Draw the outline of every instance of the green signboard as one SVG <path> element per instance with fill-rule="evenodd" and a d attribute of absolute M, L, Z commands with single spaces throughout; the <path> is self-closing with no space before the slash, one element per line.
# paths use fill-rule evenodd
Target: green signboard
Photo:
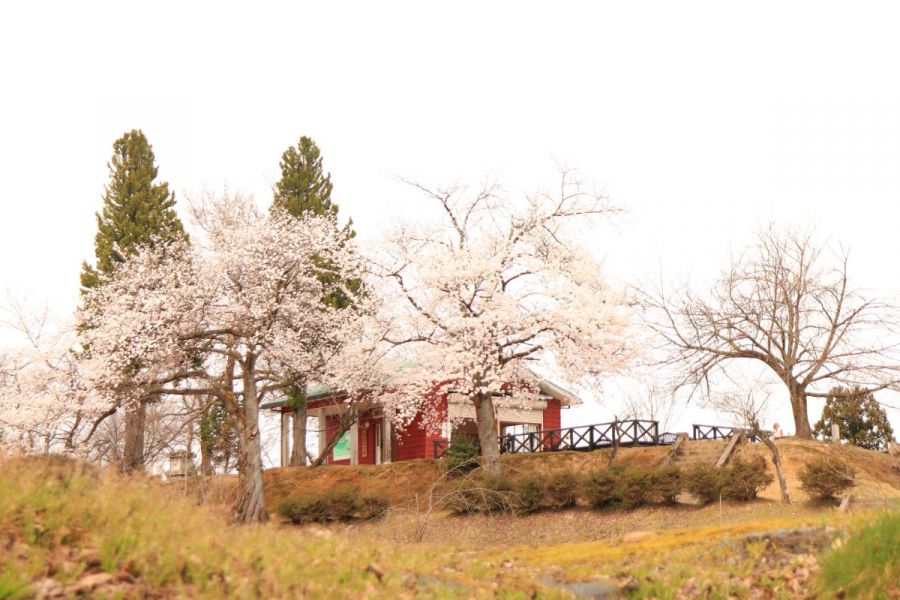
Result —
<path fill-rule="evenodd" d="M 351 445 L 350 440 L 350 432 L 346 431 L 342 436 L 334 447 L 332 452 L 333 454 L 333 460 L 344 460 L 350 458 Z"/>

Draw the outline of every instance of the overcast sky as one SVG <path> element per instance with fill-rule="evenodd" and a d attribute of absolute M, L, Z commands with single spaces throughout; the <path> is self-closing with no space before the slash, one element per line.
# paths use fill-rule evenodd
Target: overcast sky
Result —
<path fill-rule="evenodd" d="M 754 230 L 771 221 L 816 225 L 819 234 L 851 248 L 851 276 L 858 285 L 891 295 L 900 292 L 896 231 L 900 188 L 900 19 L 889 3 L 675 3 L 458 2 L 260 3 L 242 2 L 72 3 L 18 2 L 0 7 L 0 136 L 2 285 L 65 312 L 76 305 L 80 262 L 90 257 L 112 142 L 128 129 L 142 128 L 154 147 L 161 174 L 181 199 L 205 189 L 239 188 L 268 203 L 282 150 L 310 134 L 321 147 L 343 217 L 351 216 L 362 240 L 376 239 L 393 221 L 422 214 L 422 200 L 398 176 L 433 184 L 498 179 L 511 194 L 553 184 L 556 162 L 572 166 L 629 212 L 615 230 L 598 231 L 592 246 L 606 255 L 609 274 L 628 283 L 663 274 L 703 285 L 750 239 Z M 566 419 L 589 419 L 606 413 L 593 408 Z"/>

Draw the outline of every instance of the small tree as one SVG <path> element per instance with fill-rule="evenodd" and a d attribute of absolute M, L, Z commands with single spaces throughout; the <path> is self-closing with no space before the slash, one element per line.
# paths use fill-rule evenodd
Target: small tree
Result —
<path fill-rule="evenodd" d="M 775 467 L 783 504 L 790 504 L 790 498 L 784 473 L 780 451 L 771 433 L 763 430 L 760 425 L 761 418 L 768 411 L 768 397 L 759 399 L 751 391 L 744 394 L 725 394 L 716 397 L 712 402 L 713 407 L 719 411 L 730 415 L 736 420 L 739 427 L 743 427 L 747 434 L 760 440 L 770 452 Z"/>
<path fill-rule="evenodd" d="M 831 390 L 826 400 L 822 415 L 815 427 L 814 434 L 821 437 L 831 436 L 832 425 L 838 424 L 841 438 L 853 445 L 870 450 L 884 450 L 893 439 L 894 433 L 885 411 L 876 400 L 873 393 L 858 387 L 850 389 L 839 386 Z"/>

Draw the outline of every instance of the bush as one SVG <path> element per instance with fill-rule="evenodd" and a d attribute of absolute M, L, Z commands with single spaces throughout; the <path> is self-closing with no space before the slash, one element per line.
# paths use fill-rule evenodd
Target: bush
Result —
<path fill-rule="evenodd" d="M 558 509 L 568 508 L 576 505 L 579 487 L 579 480 L 574 472 L 566 470 L 554 473 L 550 478 L 547 487 L 547 502 L 550 507 Z"/>
<path fill-rule="evenodd" d="M 680 468 L 673 465 L 659 467 L 648 475 L 647 493 L 645 500 L 650 503 L 672 505 L 676 503 L 676 497 L 680 493 L 682 486 L 682 474 Z"/>
<path fill-rule="evenodd" d="M 372 520 L 381 517 L 387 512 L 390 507 L 390 502 L 386 496 L 370 492 L 362 496 L 359 501 L 357 517 L 364 520 Z"/>
<path fill-rule="evenodd" d="M 746 461 L 735 458 L 721 473 L 722 486 L 721 491 L 722 497 L 731 500 L 748 501 L 754 499 L 760 489 L 770 484 L 775 479 L 767 471 L 765 460 L 761 457 Z"/>
<path fill-rule="evenodd" d="M 702 464 L 694 464 L 682 473 L 682 489 L 690 494 L 699 501 L 701 505 L 705 505 L 719 498 L 722 491 L 722 479 L 721 472 L 714 465 Z"/>
<path fill-rule="evenodd" d="M 597 470 L 590 473 L 586 479 L 584 486 L 584 491 L 586 499 L 592 506 L 599 508 L 608 506 L 617 500 L 616 486 L 617 482 L 617 478 L 608 470 Z"/>
<path fill-rule="evenodd" d="M 346 485 L 340 485 L 327 490 L 320 495 L 320 498 L 325 507 L 326 513 L 326 519 L 330 521 L 347 521 L 352 520 L 356 513 L 358 508 L 360 498 L 358 489 L 352 486 Z"/>
<path fill-rule="evenodd" d="M 352 486 L 337 486 L 319 494 L 310 496 L 290 497 L 281 502 L 277 508 L 277 512 L 295 524 L 301 524 L 317 522 L 322 523 L 336 521 L 348 521 L 356 519 L 373 519 L 385 513 L 390 504 L 388 499 L 383 495 L 372 493 L 360 496 L 358 489 Z"/>
<path fill-rule="evenodd" d="M 645 505 L 650 501 L 651 495 L 651 488 L 653 481 L 652 472 L 645 469 L 626 470 L 617 477 L 616 490 L 616 495 L 626 509 L 632 509 Z"/>
<path fill-rule="evenodd" d="M 539 511 L 544 508 L 545 490 L 541 479 L 536 476 L 526 476 L 516 482 L 513 488 L 516 510 L 521 514 L 531 514 Z"/>
<path fill-rule="evenodd" d="M 806 464 L 799 474 L 802 487 L 810 496 L 823 499 L 834 498 L 845 490 L 856 485 L 856 473 L 850 465 L 835 459 L 817 459 Z"/>
<path fill-rule="evenodd" d="M 458 514 L 487 513 L 503 512 L 515 508 L 513 487 L 507 478 L 501 476 L 495 478 L 467 479 L 463 481 L 457 489 L 445 498 L 445 503 L 450 509 Z"/>
<path fill-rule="evenodd" d="M 449 473 L 463 475 L 468 473 L 480 466 L 480 453 L 479 448 L 475 441 L 465 436 L 457 436 L 452 439 L 450 444 L 444 455 L 444 466 Z"/>
<path fill-rule="evenodd" d="M 323 502 L 317 497 L 291 497 L 285 499 L 278 505 L 277 512 L 295 524 L 301 524 L 326 521 L 327 511 Z"/>

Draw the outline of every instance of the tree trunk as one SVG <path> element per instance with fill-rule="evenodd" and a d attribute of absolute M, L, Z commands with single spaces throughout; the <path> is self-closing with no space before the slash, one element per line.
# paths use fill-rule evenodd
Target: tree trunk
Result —
<path fill-rule="evenodd" d="M 141 399 L 130 403 L 126 406 L 125 417 L 125 426 L 123 459 L 120 467 L 121 471 L 128 473 L 142 471 L 144 467 L 144 437 L 146 414 L 146 402 Z"/>
<path fill-rule="evenodd" d="M 795 426 L 795 437 L 803 439 L 812 439 L 812 431 L 809 422 L 806 392 L 797 384 L 789 381 L 788 385 L 792 410 Z"/>
<path fill-rule="evenodd" d="M 496 418 L 492 399 L 489 394 L 481 394 L 474 398 L 479 441 L 481 448 L 482 466 L 486 474 L 490 477 L 496 477 L 501 475 L 502 469 L 500 461 L 499 440 Z"/>
<path fill-rule="evenodd" d="M 234 511 L 236 521 L 243 523 L 260 523 L 268 520 L 264 499 L 259 421 L 259 400 L 257 393 L 255 374 L 255 360 L 251 355 L 244 364 L 243 389 L 243 413 L 239 427 L 240 451 L 239 469 L 240 473 L 240 495 Z"/>
<path fill-rule="evenodd" d="M 301 402 L 293 409 L 292 422 L 292 445 L 290 460 L 290 466 L 304 466 L 307 462 L 306 437 L 307 431 L 307 407 L 305 399 Z"/>
<path fill-rule="evenodd" d="M 786 504 L 790 504 L 790 500 L 781 461 L 780 451 L 775 443 L 767 434 L 757 431 L 757 434 L 770 451 L 772 455 L 772 459 L 775 466 L 777 476 L 781 492 L 782 502 Z"/>

